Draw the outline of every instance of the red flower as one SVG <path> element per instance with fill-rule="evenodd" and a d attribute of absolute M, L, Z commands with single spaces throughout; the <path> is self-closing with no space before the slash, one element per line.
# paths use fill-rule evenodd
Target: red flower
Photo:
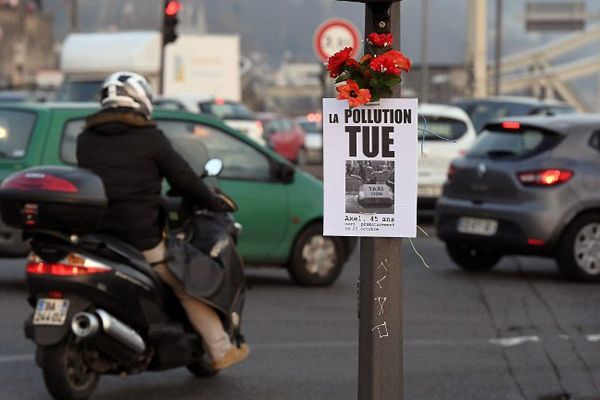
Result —
<path fill-rule="evenodd" d="M 411 67 L 411 61 L 400 52 L 395 50 L 391 50 L 379 56 L 372 59 L 370 63 L 370 66 L 374 71 L 384 73 L 396 75 L 400 75 L 401 71 L 409 71 Z"/>
<path fill-rule="evenodd" d="M 364 104 L 368 103 L 371 99 L 371 92 L 367 89 L 360 89 L 358 85 L 355 81 L 351 80 L 347 80 L 345 85 L 341 85 L 335 88 L 339 92 L 337 99 L 343 100 L 347 100 L 351 108 L 357 107 Z"/>
<path fill-rule="evenodd" d="M 353 58 L 349 58 L 346 63 L 345 66 L 352 68 L 360 68 L 360 64 Z"/>
<path fill-rule="evenodd" d="M 349 47 L 346 47 L 329 58 L 327 65 L 327 69 L 329 72 L 331 78 L 336 78 L 343 72 L 343 68 L 347 62 L 350 58 L 350 54 L 353 52 L 353 48 Z"/>
<path fill-rule="evenodd" d="M 409 72 L 411 69 L 411 60 L 407 57 L 403 55 L 400 51 L 395 50 L 391 50 L 386 53 L 394 62 L 397 68 L 406 72 Z"/>
<path fill-rule="evenodd" d="M 367 37 L 367 41 L 377 47 L 387 47 L 392 45 L 393 41 L 393 35 L 391 34 L 384 34 L 372 33 Z"/>

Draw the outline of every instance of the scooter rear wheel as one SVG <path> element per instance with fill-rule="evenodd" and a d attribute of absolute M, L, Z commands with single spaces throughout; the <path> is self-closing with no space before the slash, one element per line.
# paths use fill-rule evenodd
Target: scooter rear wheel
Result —
<path fill-rule="evenodd" d="M 46 387 L 52 396 L 58 400 L 83 400 L 87 399 L 92 395 L 96 388 L 100 378 L 100 374 L 90 368 L 85 362 L 82 345 L 76 342 L 72 335 L 68 337 L 59 344 L 51 346 L 40 346 L 38 350 L 40 354 L 41 367 L 43 372 L 43 376 Z"/>

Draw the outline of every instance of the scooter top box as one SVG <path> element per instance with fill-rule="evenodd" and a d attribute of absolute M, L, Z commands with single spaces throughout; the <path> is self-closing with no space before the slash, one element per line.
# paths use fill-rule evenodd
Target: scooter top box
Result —
<path fill-rule="evenodd" d="M 27 169 L 13 174 L 6 178 L 0 187 L 0 214 L 7 225 L 17 228 L 28 230 L 59 230 L 64 233 L 75 233 L 82 234 L 91 232 L 97 227 L 103 216 L 107 205 L 107 199 L 102 181 L 98 176 L 87 170 L 73 167 L 42 166 Z"/>

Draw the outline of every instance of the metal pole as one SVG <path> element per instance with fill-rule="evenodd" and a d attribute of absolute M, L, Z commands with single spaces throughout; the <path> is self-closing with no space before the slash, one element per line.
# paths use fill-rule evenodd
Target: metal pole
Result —
<path fill-rule="evenodd" d="M 18 5 L 18 14 L 19 36 L 18 40 L 15 43 L 15 54 L 14 59 L 16 70 L 16 79 L 13 80 L 12 84 L 22 89 L 26 83 L 27 77 L 26 64 L 27 66 L 27 18 L 26 3 L 22 0 Z"/>
<path fill-rule="evenodd" d="M 166 29 L 164 20 L 165 16 L 165 11 L 167 4 L 168 0 L 164 0 L 162 5 L 161 20 L 161 24 L 160 55 L 160 63 L 158 81 L 158 92 L 160 95 L 164 95 L 164 76 L 165 70 L 164 72 L 165 66 L 165 29 Z"/>
<path fill-rule="evenodd" d="M 495 49 L 495 67 L 494 92 L 497 97 L 501 94 L 501 64 L 503 41 L 502 42 L 503 30 L 503 0 L 496 0 L 496 26 Z"/>
<path fill-rule="evenodd" d="M 160 56 L 160 63 L 159 78 L 158 76 L 159 81 L 159 85 L 158 92 L 160 95 L 164 95 L 164 76 L 165 70 L 164 72 L 165 66 L 165 48 L 164 39 L 163 41 L 164 35 L 161 39 Z"/>
<path fill-rule="evenodd" d="M 361 238 L 359 313 L 359 375 L 358 400 L 403 400 L 403 338 L 402 317 L 403 297 L 402 293 L 401 238 Z M 387 22 L 379 20 L 381 8 L 391 5 L 372 4 L 367 4 L 365 20 L 365 35 L 374 32 L 392 32 L 395 40 L 393 48 L 400 49 L 400 2 L 392 4 Z M 392 96 L 400 98 L 400 88 Z"/>
<path fill-rule="evenodd" d="M 428 44 L 429 35 L 428 26 L 429 0 L 421 0 L 421 76 L 421 102 L 427 102 L 429 98 L 430 79 L 429 74 Z"/>
<path fill-rule="evenodd" d="M 472 80 L 472 96 L 476 98 L 483 98 L 487 96 L 487 17 L 486 0 L 469 0 L 469 12 L 470 16 L 469 27 L 470 27 L 468 40 L 470 43 L 468 47 L 471 52 L 469 59 L 471 60 Z"/>
<path fill-rule="evenodd" d="M 70 13 L 70 32 L 79 32 L 80 29 L 79 24 L 79 0 L 71 0 L 69 11 Z"/>

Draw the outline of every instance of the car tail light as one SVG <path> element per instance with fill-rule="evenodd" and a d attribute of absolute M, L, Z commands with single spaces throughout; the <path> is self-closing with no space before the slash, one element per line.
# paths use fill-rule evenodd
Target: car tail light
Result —
<path fill-rule="evenodd" d="M 55 176 L 50 174 L 36 173 L 32 172 L 18 175 L 12 178 L 5 180 L 2 185 L 2 189 L 15 189 L 25 191 L 30 191 L 34 190 L 60 192 L 77 193 L 78 191 L 77 187 L 67 180 Z"/>
<path fill-rule="evenodd" d="M 512 130 L 518 130 L 521 128 L 521 124 L 519 122 L 513 121 L 506 121 L 502 123 L 502 127 L 503 129 Z"/>
<path fill-rule="evenodd" d="M 263 125 L 261 121 L 256 121 L 256 125 L 258 132 L 263 133 Z"/>
<path fill-rule="evenodd" d="M 451 163 L 447 172 L 447 180 L 451 180 L 456 174 L 457 170 L 455 166 L 452 164 Z"/>
<path fill-rule="evenodd" d="M 568 181 L 575 175 L 571 170 L 551 169 L 544 169 L 542 170 L 522 172 L 517 174 L 519 180 L 523 185 L 530 186 L 555 186 Z"/>
<path fill-rule="evenodd" d="M 528 245 L 533 246 L 543 246 L 545 245 L 545 241 L 540 239 L 536 239 L 530 238 L 527 241 Z"/>
<path fill-rule="evenodd" d="M 59 262 L 51 263 L 45 262 L 36 256 L 30 257 L 26 270 L 27 274 L 40 275 L 67 276 L 80 276 L 87 275 L 110 272 L 112 268 L 104 264 L 77 254 L 70 254 L 65 258 Z"/>

